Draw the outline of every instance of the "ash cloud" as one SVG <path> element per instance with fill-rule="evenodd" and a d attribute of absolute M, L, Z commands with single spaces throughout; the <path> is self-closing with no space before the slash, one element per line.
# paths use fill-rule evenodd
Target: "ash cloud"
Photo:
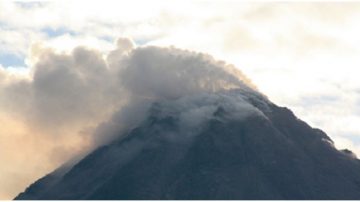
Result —
<path fill-rule="evenodd" d="M 105 135 L 123 130 L 125 128 L 129 129 L 143 119 L 149 106 L 154 102 L 165 100 L 173 100 L 202 93 L 212 93 L 232 89 L 239 89 L 256 92 L 255 88 L 243 74 L 234 67 L 222 61 L 217 61 L 211 56 L 206 54 L 177 49 L 173 47 L 164 48 L 151 46 L 136 48 L 131 40 L 121 37 L 117 42 L 117 48 L 104 56 L 100 50 L 93 50 L 82 47 L 75 48 L 70 54 L 58 53 L 50 49 L 37 49 L 36 57 L 37 61 L 27 77 L 14 77 L 2 69 L 1 74 L 1 107 L 6 108 L 5 112 L 20 120 L 33 129 L 51 135 L 64 136 L 64 134 L 87 134 L 89 139 L 93 139 L 92 135 L 96 134 L 95 142 L 107 142 L 100 139 L 112 139 Z M 114 132 L 97 132 L 105 130 Z M 92 132 L 96 128 L 96 133 Z"/>
<path fill-rule="evenodd" d="M 194 130 L 188 125 L 201 125 L 201 122 L 209 118 L 216 108 L 220 106 L 221 101 L 231 102 L 233 103 L 238 102 L 237 106 L 247 102 L 243 99 L 234 101 L 229 96 L 217 94 L 215 97 L 212 97 L 214 93 L 232 89 L 239 89 L 250 92 L 257 93 L 254 85 L 235 67 L 224 62 L 215 60 L 212 56 L 206 54 L 183 50 L 172 47 L 158 47 L 152 46 L 135 48 L 129 51 L 129 47 L 133 48 L 132 43 L 119 40 L 118 45 L 119 48 L 110 53 L 108 59 L 109 69 L 117 69 L 119 85 L 122 89 L 124 104 L 113 116 L 110 120 L 101 124 L 94 133 L 97 144 L 106 142 L 138 125 L 145 117 L 149 115 L 148 110 L 154 103 L 164 104 L 165 109 L 171 110 L 180 117 L 185 129 Z M 248 104 L 246 108 L 250 108 L 253 113 L 258 113 L 254 107 Z M 250 110 L 244 110 L 240 113 L 245 114 Z M 183 110 L 185 113 L 178 113 Z M 121 43 L 125 43 L 122 47 Z M 127 47 L 124 52 L 124 47 Z"/>
<path fill-rule="evenodd" d="M 0 117 L 23 124 L 25 129 L 17 138 L 33 136 L 42 139 L 46 139 L 46 145 L 33 144 L 29 149 L 35 159 L 54 162 L 50 165 L 41 169 L 49 171 L 71 157 L 76 153 L 87 151 L 97 146 L 108 142 L 136 126 L 148 115 L 149 108 L 156 102 L 166 106 L 167 113 L 173 113 L 180 117 L 180 122 L 185 130 L 193 131 L 211 116 L 219 106 L 226 104 L 232 105 L 234 117 L 241 118 L 250 114 L 259 114 L 259 112 L 240 97 L 234 99 L 223 92 L 233 89 L 257 93 L 256 89 L 246 77 L 238 69 L 221 61 L 217 61 L 209 55 L 170 47 L 136 47 L 130 39 L 121 38 L 117 42 L 115 50 L 105 54 L 100 50 L 95 50 L 84 47 L 75 48 L 71 53 L 59 53 L 50 49 L 36 47 L 32 54 L 34 63 L 28 74 L 21 74 L 12 73 L 2 68 L 0 70 L 0 104 L 1 112 Z M 19 166 L 14 162 L 9 162 L 7 169 L 21 172 L 23 165 Z M 29 173 L 36 169 L 36 162 L 32 165 L 28 165 Z M 21 147 L 27 143 L 16 142 L 14 148 Z M 11 133 L 11 127 L 0 133 Z M 43 146 L 41 153 L 36 149 Z M 6 151 L 9 153 L 17 151 Z"/>
<path fill-rule="evenodd" d="M 174 99 L 183 96 L 203 92 L 215 92 L 223 89 L 238 88 L 248 88 L 241 79 L 246 78 L 237 70 L 238 76 L 230 71 L 236 72 L 234 68 L 222 62 L 214 60 L 211 56 L 204 54 L 181 50 L 174 48 L 145 47 L 134 50 L 131 54 L 130 59 L 126 61 L 120 75 L 122 84 L 125 88 L 133 94 L 149 97 L 153 97 L 156 99 Z"/>

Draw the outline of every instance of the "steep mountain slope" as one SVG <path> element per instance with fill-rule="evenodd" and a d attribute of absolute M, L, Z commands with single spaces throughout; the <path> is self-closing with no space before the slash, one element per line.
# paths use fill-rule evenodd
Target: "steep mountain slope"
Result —
<path fill-rule="evenodd" d="M 320 130 L 312 128 L 304 122 L 296 118 L 290 110 L 277 106 L 260 94 L 246 89 L 234 89 L 208 93 L 193 94 L 174 99 L 154 102 L 149 109 L 145 118 L 139 125 L 110 143 L 95 150 L 72 167 L 62 168 L 40 179 L 15 198 L 17 199 L 360 199 L 360 162 L 349 153 L 336 150 L 328 136 Z"/>

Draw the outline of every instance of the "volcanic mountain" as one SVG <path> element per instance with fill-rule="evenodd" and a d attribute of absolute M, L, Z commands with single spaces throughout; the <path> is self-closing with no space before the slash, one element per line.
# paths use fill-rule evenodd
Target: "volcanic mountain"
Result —
<path fill-rule="evenodd" d="M 129 129 L 118 130 L 111 140 L 96 149 L 76 163 L 65 165 L 35 182 L 15 198 L 28 200 L 37 199 L 83 199 L 155 199 L 221 199 L 360 199 L 360 162 L 350 151 L 340 151 L 335 148 L 332 141 L 323 131 L 313 128 L 296 117 L 289 109 L 275 105 L 270 100 L 241 78 L 231 76 L 235 70 L 226 69 L 222 63 L 210 63 L 207 56 L 180 50 L 156 48 L 136 48 L 128 57 L 125 67 L 122 69 L 124 77 L 122 84 L 143 97 L 152 97 L 144 109 L 132 113 L 142 113 L 141 119 Z M 136 68 L 142 69 L 148 80 L 136 80 L 142 83 L 134 87 L 130 85 L 137 77 Z M 170 63 L 163 64 L 164 58 L 169 58 Z M 139 116 L 127 112 L 126 116 Z M 156 73 L 164 75 L 155 78 Z"/>

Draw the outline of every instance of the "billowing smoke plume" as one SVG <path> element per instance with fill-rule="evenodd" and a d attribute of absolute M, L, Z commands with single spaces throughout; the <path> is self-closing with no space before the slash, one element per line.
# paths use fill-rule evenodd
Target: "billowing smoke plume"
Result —
<path fill-rule="evenodd" d="M 11 141 L 13 148 L 22 147 L 28 147 L 28 153 L 16 158 L 23 160 L 28 159 L 27 164 L 29 173 L 36 169 L 35 165 L 42 161 L 53 162 L 39 170 L 48 171 L 74 154 L 108 142 L 140 123 L 149 114 L 149 110 L 156 103 L 163 106 L 163 114 L 177 114 L 184 129 L 195 132 L 203 122 L 212 116 L 219 106 L 232 108 L 235 116 L 239 118 L 254 113 L 260 113 L 253 107 L 245 102 L 242 97 L 229 96 L 230 89 L 238 89 L 249 92 L 256 92 L 255 88 L 245 76 L 236 68 L 223 62 L 214 60 L 210 55 L 172 48 L 146 47 L 136 47 L 130 40 L 122 38 L 117 41 L 117 48 L 109 53 L 105 54 L 99 50 L 91 50 L 84 47 L 78 47 L 70 53 L 57 53 L 53 50 L 38 47 L 32 54 L 35 62 L 28 74 L 22 74 L 12 73 L 2 68 L 0 70 L 0 120 L 10 127 L 0 130 L 0 138 L 15 139 Z M 6 172 L 5 169 L 20 172 L 21 163 L 8 161 L 9 166 L 0 172 Z M 6 133 L 11 134 L 12 129 L 8 124 L 21 125 L 23 129 L 16 136 L 4 135 Z M 24 185 L 35 179 L 25 179 Z M 37 140 L 33 142 L 21 142 L 28 139 Z M 1 161 L 6 160 L 4 155 L 0 155 Z M 9 179 L 0 179 L 0 181 L 9 181 Z M 14 150 L 6 153 L 18 152 Z M 33 162 L 30 158 L 37 158 Z M 15 164 L 20 167 L 15 169 Z M 45 173 L 36 173 L 40 175 Z"/>

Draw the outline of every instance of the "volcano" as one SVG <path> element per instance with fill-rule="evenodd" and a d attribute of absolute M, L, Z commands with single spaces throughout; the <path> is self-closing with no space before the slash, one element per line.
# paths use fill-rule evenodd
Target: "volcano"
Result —
<path fill-rule="evenodd" d="M 147 200 L 180 199 L 189 200 L 266 199 L 360 199 L 360 162 L 352 152 L 336 150 L 331 139 L 322 130 L 313 128 L 296 117 L 288 108 L 280 107 L 273 103 L 265 96 L 249 86 L 232 86 L 208 91 L 199 91 L 153 100 L 145 111 L 143 118 L 133 128 L 121 132 L 112 140 L 96 149 L 79 161 L 70 165 L 66 164 L 35 182 L 14 199 L 21 200 L 46 199 L 55 200 L 126 199 Z M 146 65 L 144 60 L 139 66 Z M 149 51 L 149 48 L 137 51 Z M 184 74 L 189 74 L 185 68 Z"/>

